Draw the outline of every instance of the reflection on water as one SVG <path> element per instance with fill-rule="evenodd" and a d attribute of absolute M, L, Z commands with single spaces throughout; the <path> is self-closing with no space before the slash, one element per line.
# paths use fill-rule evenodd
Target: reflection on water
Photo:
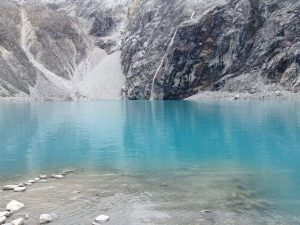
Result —
<path fill-rule="evenodd" d="M 42 171 L 68 167 L 79 167 L 89 170 L 111 169 L 129 174 L 141 174 L 145 182 L 150 178 L 150 174 L 160 180 L 175 180 L 170 191 L 175 196 L 184 193 L 190 194 L 187 199 L 194 197 L 199 189 L 206 193 L 198 198 L 207 196 L 206 204 L 214 202 L 214 206 L 221 204 L 237 213 L 239 209 L 246 209 L 253 206 L 274 208 L 286 211 L 294 216 L 299 216 L 300 202 L 300 103 L 289 101 L 194 102 L 188 101 L 160 101 L 156 102 L 142 101 L 131 102 L 112 101 L 96 102 L 0 103 L 0 178 L 5 179 L 9 176 L 32 174 Z M 200 187 L 204 180 L 210 179 L 210 185 L 216 185 L 219 190 L 223 190 L 217 178 L 221 178 L 224 171 L 224 177 L 228 185 L 228 192 L 221 191 L 223 198 L 216 198 L 214 191 L 211 196 L 203 191 L 214 190 L 211 186 Z M 243 194 L 229 191 L 239 189 Z M 233 172 L 246 171 L 236 176 Z M 259 199 L 259 203 L 250 201 L 255 198 Z M 224 202 L 218 202 L 218 199 L 228 199 Z M 181 182 L 188 185 L 176 186 Z M 189 208 L 196 203 L 187 204 Z"/>

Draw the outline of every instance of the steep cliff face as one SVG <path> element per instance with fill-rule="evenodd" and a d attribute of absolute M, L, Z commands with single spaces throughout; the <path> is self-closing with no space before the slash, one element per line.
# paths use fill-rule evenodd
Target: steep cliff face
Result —
<path fill-rule="evenodd" d="M 299 91 L 300 69 L 299 58 L 300 36 L 299 1 L 294 0 L 286 1 L 279 0 L 275 1 L 242 0 L 238 1 L 230 1 L 225 4 L 214 5 L 208 11 L 201 13 L 197 19 L 184 22 L 178 26 L 174 36 L 163 57 L 159 56 L 154 59 L 158 61 L 162 58 L 161 65 L 153 64 L 157 69 L 152 86 L 150 99 L 181 99 L 192 95 L 202 90 L 248 92 L 255 93 L 260 91 L 267 85 L 275 83 L 280 87 L 295 92 Z M 149 88 L 144 89 L 144 84 L 136 83 L 133 85 L 144 94 L 140 95 L 133 94 L 137 97 L 149 98 Z M 153 71 L 143 70 L 139 72 L 147 77 L 153 77 Z M 132 84 L 127 83 L 130 91 L 132 88 Z M 132 98 L 129 91 L 128 98 Z M 149 82 L 146 87 L 150 86 Z"/>
<path fill-rule="evenodd" d="M 177 30 L 181 23 L 191 20 L 205 12 L 208 9 L 214 6 L 224 4 L 224 1 L 212 1 L 204 0 L 200 1 L 184 0 L 172 0 L 168 1 L 158 0 L 141 0 L 137 1 L 133 1 L 129 7 L 129 23 L 122 48 L 122 61 L 124 72 L 126 75 L 126 87 L 124 90 L 123 94 L 125 98 L 134 99 L 149 99 L 150 97 L 154 78 L 158 69 L 161 65 L 167 51 L 170 46 L 174 44 L 173 41 L 177 34 Z"/>
<path fill-rule="evenodd" d="M 296 0 L 176 0 L 15 0 L 0 1 L 0 96 L 18 96 L 48 99 L 109 98 L 140 99 L 182 99 L 203 91 L 221 91 L 255 93 L 282 90 L 300 92 L 300 2 Z"/>

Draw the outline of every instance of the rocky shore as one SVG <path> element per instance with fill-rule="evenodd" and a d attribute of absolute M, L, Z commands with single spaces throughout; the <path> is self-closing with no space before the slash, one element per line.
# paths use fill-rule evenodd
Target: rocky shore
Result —
<path fill-rule="evenodd" d="M 233 224 L 247 225 L 252 224 L 284 224 L 295 225 L 299 222 L 299 218 L 288 218 L 272 210 L 273 203 L 261 198 L 256 197 L 258 190 L 250 186 L 252 174 L 243 170 L 233 171 L 187 170 L 182 169 L 181 171 L 172 172 L 172 176 L 158 176 L 154 174 L 127 173 L 119 171 L 104 171 L 100 172 L 82 171 L 62 172 L 49 175 L 42 175 L 28 179 L 11 179 L 0 182 L 2 189 L 0 193 L 0 224 L 13 225 L 29 224 L 33 225 L 50 223 L 52 225 L 58 225 L 91 224 L 96 225 L 104 223 L 120 225 L 163 224 L 194 224 L 205 225 L 218 224 L 222 225 Z M 21 193 L 19 188 L 23 188 Z"/>

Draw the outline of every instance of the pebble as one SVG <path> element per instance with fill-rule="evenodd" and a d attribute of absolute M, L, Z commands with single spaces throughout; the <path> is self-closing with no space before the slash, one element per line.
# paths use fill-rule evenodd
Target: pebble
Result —
<path fill-rule="evenodd" d="M 25 185 L 28 186 L 32 186 L 34 184 L 30 182 L 25 182 Z"/>
<path fill-rule="evenodd" d="M 6 223 L 5 222 L 7 218 L 6 216 L 0 216 L 0 224 Z"/>
<path fill-rule="evenodd" d="M 22 203 L 15 200 L 10 201 L 7 205 L 6 208 L 6 209 L 11 212 L 16 212 L 25 207 L 26 206 Z"/>
<path fill-rule="evenodd" d="M 11 224 L 14 225 L 23 225 L 25 221 L 25 219 L 23 218 L 19 218 L 17 219 L 12 221 Z"/>
<path fill-rule="evenodd" d="M 17 187 L 25 187 L 25 184 L 21 183 L 17 185 L 19 186 Z"/>
<path fill-rule="evenodd" d="M 13 190 L 17 187 L 19 186 L 16 185 L 7 185 L 3 187 L 3 189 L 4 191 Z"/>
<path fill-rule="evenodd" d="M 94 219 L 96 220 L 94 221 L 99 222 L 108 222 L 109 220 L 109 216 L 105 215 L 100 215 Z"/>
<path fill-rule="evenodd" d="M 40 175 L 40 178 L 43 179 L 47 179 L 47 175 Z"/>
<path fill-rule="evenodd" d="M 36 182 L 40 180 L 40 178 L 38 177 L 36 178 L 35 179 Z"/>
<path fill-rule="evenodd" d="M 41 214 L 40 217 L 40 221 L 39 219 L 40 224 L 43 224 L 52 222 L 53 220 L 52 216 L 48 214 Z"/>
<path fill-rule="evenodd" d="M 26 189 L 26 187 L 16 187 L 14 190 L 14 192 L 24 192 Z"/>

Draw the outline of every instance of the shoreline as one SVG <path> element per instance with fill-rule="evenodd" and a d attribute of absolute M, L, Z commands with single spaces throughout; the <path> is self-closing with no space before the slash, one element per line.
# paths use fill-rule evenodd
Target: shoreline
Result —
<path fill-rule="evenodd" d="M 37 182 L 27 187 L 26 191 L 22 192 L 6 191 L 0 192 L 0 212 L 4 211 L 6 204 L 13 200 L 20 202 L 26 206 L 9 217 L 6 221 L 10 221 L 20 218 L 24 218 L 26 224 L 34 225 L 39 224 L 39 217 L 43 214 L 53 215 L 53 220 L 50 224 L 56 225 L 93 224 L 97 225 L 94 220 L 100 215 L 105 215 L 109 216 L 108 224 L 124 225 L 159 224 L 163 225 L 184 224 L 196 224 L 203 225 L 236 223 L 241 225 L 254 224 L 258 221 L 267 221 L 282 224 L 286 222 L 291 225 L 298 224 L 294 221 L 288 222 L 285 218 L 272 211 L 272 203 L 260 198 L 254 197 L 255 190 L 248 186 L 246 181 L 251 178 L 252 174 L 246 171 L 232 174 L 228 171 L 225 173 L 212 175 L 208 170 L 204 177 L 202 171 L 178 171 L 178 176 L 158 179 L 150 175 L 145 177 L 137 174 L 124 174 L 112 171 L 95 172 L 79 170 L 74 170 L 63 177 L 51 178 L 47 174 L 47 182 Z M 21 177 L 14 182 L 22 182 Z"/>
<path fill-rule="evenodd" d="M 264 92 L 254 93 L 235 92 L 221 91 L 204 91 L 191 96 L 184 99 L 179 99 L 178 101 L 182 100 L 187 101 L 196 101 L 215 100 L 219 101 L 228 100 L 300 100 L 300 93 L 296 93 L 288 91 L 283 90 L 279 91 L 275 91 Z M 140 101 L 136 100 L 118 99 L 120 100 L 112 99 L 114 100 L 106 99 L 96 99 L 88 98 L 76 99 L 54 98 L 53 99 L 49 98 L 45 99 L 46 98 L 42 98 L 18 97 L 0 97 L 0 102 L 77 102 L 100 101 Z M 153 101 L 151 100 L 139 100 L 142 101 Z M 166 100 L 159 100 L 162 101 L 168 101 Z"/>

